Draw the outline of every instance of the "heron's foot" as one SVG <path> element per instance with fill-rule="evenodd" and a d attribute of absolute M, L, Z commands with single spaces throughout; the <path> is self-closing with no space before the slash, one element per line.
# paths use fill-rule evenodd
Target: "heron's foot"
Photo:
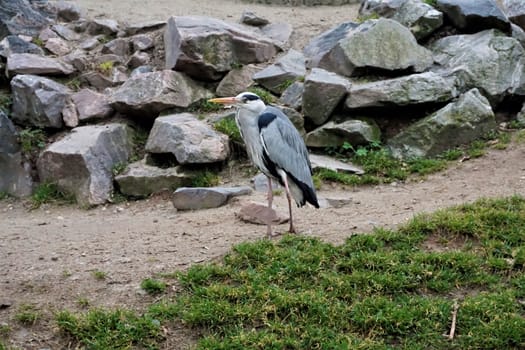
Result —
<path fill-rule="evenodd" d="M 289 230 L 287 231 L 291 234 L 297 234 L 297 232 L 294 226 L 290 226 Z"/>

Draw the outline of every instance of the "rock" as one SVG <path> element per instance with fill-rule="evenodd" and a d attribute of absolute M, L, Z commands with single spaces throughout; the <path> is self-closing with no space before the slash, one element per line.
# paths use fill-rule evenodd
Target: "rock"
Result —
<path fill-rule="evenodd" d="M 358 75 L 371 68 L 375 69 L 392 71 L 403 70 L 411 70 L 417 72 L 425 71 L 433 62 L 431 52 L 419 45 L 411 32 L 405 27 L 393 20 L 383 18 L 376 20 L 369 20 L 357 26 L 350 24 L 337 28 L 330 33 L 321 35 L 305 48 L 305 56 L 310 57 L 309 66 L 318 67 L 346 76 Z M 333 38 L 343 37 L 336 42 L 334 46 L 328 46 L 333 44 Z M 322 37 L 328 37 L 332 41 L 322 42 Z"/>
<path fill-rule="evenodd" d="M 93 87 L 99 90 L 103 90 L 107 88 L 114 87 L 122 84 L 128 81 L 128 76 L 126 72 L 125 73 L 125 68 L 116 66 L 110 69 L 109 72 L 105 72 L 91 71 L 86 73 L 81 76 L 82 80 L 86 81 Z"/>
<path fill-rule="evenodd" d="M 400 106 L 416 104 L 440 102 L 446 102 L 458 96 L 460 92 L 456 89 L 456 79 L 454 76 L 448 77 L 443 77 L 437 73 L 429 72 L 414 74 L 398 78 L 382 80 L 362 84 L 354 83 L 349 90 L 345 105 L 349 108 L 377 107 Z"/>
<path fill-rule="evenodd" d="M 304 90 L 304 83 L 302 82 L 296 81 L 284 90 L 279 100 L 280 103 L 284 105 L 292 108 L 296 110 L 302 110 L 302 105 Z"/>
<path fill-rule="evenodd" d="M 182 71 L 191 76 L 203 80 L 218 80 L 236 65 L 265 62 L 271 59 L 278 50 L 270 40 L 237 25 L 227 23 L 214 18 L 194 16 L 183 17 L 169 17 L 164 35 L 166 68 Z"/>
<path fill-rule="evenodd" d="M 141 66 L 134 69 L 133 70 L 131 73 L 130 77 L 134 77 L 141 74 L 150 73 L 154 71 L 153 67 L 152 67 L 148 65 L 144 65 L 146 66 Z"/>
<path fill-rule="evenodd" d="M 0 39 L 1 39 L 8 35 L 26 35 L 32 37 L 37 37 L 39 32 L 50 23 L 50 19 L 42 12 L 32 6 L 31 2 L 24 0 L 5 0 L 1 2 L 0 11 Z"/>
<path fill-rule="evenodd" d="M 17 36 L 13 35 L 9 35 L 3 39 L 0 43 L 0 56 L 6 58 L 12 54 L 28 53 L 33 54 L 40 55 L 44 55 L 44 51 L 37 45 L 33 43 L 24 40 Z"/>
<path fill-rule="evenodd" d="M 94 49 L 100 45 L 99 36 L 92 36 L 94 37 L 89 37 L 82 41 L 79 45 L 80 48 L 84 50 L 90 51 Z"/>
<path fill-rule="evenodd" d="M 492 30 L 487 30 L 475 34 L 467 35 L 457 35 L 445 37 L 436 41 L 431 47 L 434 53 L 434 59 L 439 66 L 435 70 L 440 72 L 444 69 L 457 76 L 459 81 L 464 82 L 464 91 L 476 87 L 493 103 L 497 103 L 508 94 L 525 95 L 525 50 L 516 39 L 500 35 L 500 31 Z"/>
<path fill-rule="evenodd" d="M 40 180 L 56 183 L 59 188 L 75 195 L 77 202 L 81 205 L 92 205 L 103 204 L 109 200 L 113 191 L 113 181 L 112 168 L 117 164 L 126 162 L 131 152 L 131 146 L 126 125 L 116 123 L 112 124 L 85 126 L 75 128 L 63 138 L 49 145 L 40 155 L 37 164 Z"/>
<path fill-rule="evenodd" d="M 477 89 L 473 89 L 462 95 L 457 101 L 451 103 L 429 116 L 411 125 L 388 141 L 387 145 L 393 156 L 397 158 L 408 159 L 418 157 L 431 157 L 436 156 L 447 150 L 463 144 L 469 143 L 493 130 L 497 127 L 494 114 L 488 101 Z"/>
<path fill-rule="evenodd" d="M 347 143 L 354 145 L 360 145 L 367 144 L 371 142 L 379 142 L 381 137 L 380 129 L 372 120 L 366 120 L 353 119 L 338 123 L 333 122 L 335 121 L 330 121 L 310 132 L 306 136 L 306 145 L 310 147 L 319 147 L 323 148 L 328 147 L 340 147 Z"/>
<path fill-rule="evenodd" d="M 11 81 L 11 87 L 13 100 L 12 115 L 12 119 L 16 122 L 25 125 L 29 125 L 41 128 L 61 128 L 63 124 L 61 113 L 71 92 L 66 86 L 58 83 L 50 79 L 33 75 L 17 75 Z"/>
<path fill-rule="evenodd" d="M 289 218 L 278 214 L 273 208 L 270 208 L 266 205 L 255 203 L 248 203 L 250 204 L 243 205 L 240 211 L 235 214 L 242 221 L 254 224 L 265 225 L 275 225 L 282 224 L 288 222 Z"/>
<path fill-rule="evenodd" d="M 58 18 L 67 22 L 77 21 L 82 15 L 81 9 L 77 5 L 70 2 L 63 1 L 59 1 L 54 3 L 57 13 Z"/>
<path fill-rule="evenodd" d="M 59 24 L 54 24 L 51 28 L 54 32 L 58 34 L 59 36 L 68 41 L 76 41 L 81 39 L 81 35 L 69 28 L 63 25 Z"/>
<path fill-rule="evenodd" d="M 505 15 L 498 6 L 494 0 L 436 0 L 436 8 L 443 12 L 452 23 L 456 27 L 462 30 L 470 32 L 475 32 L 487 29 L 496 28 L 506 32 L 510 32 L 510 23 Z"/>
<path fill-rule="evenodd" d="M 511 24 L 512 32 L 512 38 L 516 39 L 524 48 L 525 46 L 525 31 L 520 27 L 514 24 Z"/>
<path fill-rule="evenodd" d="M 87 32 L 91 35 L 96 35 L 100 34 L 107 35 L 113 35 L 117 34 L 120 28 L 118 22 L 112 19 L 94 19 L 88 23 L 87 28 Z"/>
<path fill-rule="evenodd" d="M 525 30 L 525 3 L 521 0 L 502 0 L 503 5 L 506 14 L 509 20 Z"/>
<path fill-rule="evenodd" d="M 32 179 L 30 173 L 30 165 L 23 162 L 20 144 L 18 138 L 18 134 L 13 124 L 6 114 L 0 111 L 0 192 L 6 193 L 12 196 L 19 197 L 25 197 L 30 195 L 32 191 Z"/>
<path fill-rule="evenodd" d="M 113 114 L 113 108 L 110 106 L 108 98 L 104 95 L 89 89 L 83 89 L 70 96 L 78 113 L 78 117 L 79 121 L 87 121 L 107 118 Z"/>
<path fill-rule="evenodd" d="M 350 34 L 360 24 L 350 21 L 348 22 L 344 22 L 312 39 L 303 50 L 303 55 L 304 53 L 307 68 L 319 67 L 322 62 L 329 60 L 330 53 L 338 44 L 342 40 Z"/>
<path fill-rule="evenodd" d="M 72 128 L 77 127 L 79 123 L 79 120 L 78 113 L 73 102 L 72 101 L 68 99 L 65 104 L 64 107 L 61 112 L 64 123 L 67 127 Z"/>
<path fill-rule="evenodd" d="M 48 27 L 49 28 L 45 28 L 39 33 L 38 38 L 39 39 L 43 42 L 45 42 L 51 38 L 59 38 L 59 35 L 50 28 Z M 44 53 L 41 54 L 44 55 Z"/>
<path fill-rule="evenodd" d="M 300 77 L 305 77 L 306 71 L 304 55 L 298 51 L 292 49 L 284 56 L 277 60 L 277 62 L 258 72 L 253 75 L 253 80 L 272 92 L 280 94 L 293 82 Z"/>
<path fill-rule="evenodd" d="M 369 17 L 375 15 L 383 17 L 391 17 L 398 12 L 401 7 L 408 0 L 361 0 L 359 11 L 359 15 L 362 19 L 364 17 Z"/>
<path fill-rule="evenodd" d="M 117 38 L 110 41 L 103 45 L 101 52 L 104 54 L 112 54 L 120 57 L 129 55 L 130 49 L 130 43 L 127 39 L 121 38 Z"/>
<path fill-rule="evenodd" d="M 154 46 L 154 42 L 152 38 L 148 35 L 144 34 L 137 34 L 132 37 L 130 41 L 133 50 L 136 51 L 144 51 L 149 49 L 153 47 Z"/>
<path fill-rule="evenodd" d="M 69 64 L 64 62 L 59 59 L 27 53 L 23 53 L 19 54 L 12 54 L 7 57 L 7 71 L 9 76 L 13 76 L 17 74 L 54 75 L 68 75 L 74 72 L 75 68 Z"/>
<path fill-rule="evenodd" d="M 151 58 L 149 54 L 145 52 L 141 52 L 137 51 L 130 57 L 126 64 L 129 67 L 133 69 L 138 67 L 147 65 L 151 60 Z"/>
<path fill-rule="evenodd" d="M 163 70 L 150 73 L 146 73 L 133 76 L 114 92 L 110 98 L 112 107 L 119 112 L 135 115 L 142 115 L 152 119 L 158 116 L 159 112 L 168 109 L 178 107 L 186 108 L 199 100 L 211 97 L 211 93 L 198 85 L 182 73 L 169 70 Z"/>
<path fill-rule="evenodd" d="M 63 56 L 71 52 L 71 48 L 68 43 L 64 40 L 60 38 L 51 38 L 46 41 L 46 42 L 44 47 L 48 50 L 53 54 L 59 56 Z"/>
<path fill-rule="evenodd" d="M 251 180 L 253 183 L 255 191 L 259 192 L 263 192 L 267 193 L 268 191 L 268 177 L 262 173 L 260 173 L 255 176 Z M 272 185 L 272 190 L 278 190 L 282 188 L 282 186 L 277 182 L 273 179 L 271 179 Z"/>
<path fill-rule="evenodd" d="M 180 187 L 192 185 L 191 184 L 193 178 L 192 174 L 183 171 L 182 167 L 161 168 L 145 164 L 143 160 L 129 164 L 123 173 L 116 176 L 115 180 L 121 193 L 128 196 L 143 197 L 166 190 L 174 190 Z"/>
<path fill-rule="evenodd" d="M 230 188 L 220 187 L 213 187 L 209 188 L 201 187 L 183 187 L 176 190 L 172 197 L 172 201 L 175 208 L 181 210 L 192 210 L 214 208 L 224 205 L 231 197 L 250 194 L 253 191 L 248 187 L 245 186 L 241 187 L 234 187 Z"/>
<path fill-rule="evenodd" d="M 316 126 L 321 125 L 328 120 L 335 109 L 346 96 L 351 85 L 349 80 L 334 73 L 318 68 L 313 68 L 310 73 L 306 77 L 304 85 L 303 102 L 303 112 L 306 118 L 312 122 Z"/>
<path fill-rule="evenodd" d="M 366 172 L 360 167 L 354 165 L 350 163 L 343 162 L 328 156 L 314 154 L 310 154 L 309 157 L 311 163 L 312 169 L 316 169 L 321 168 L 332 170 L 337 172 L 341 171 L 342 172 L 355 173 L 353 174 L 361 175 Z"/>
<path fill-rule="evenodd" d="M 188 113 L 180 113 L 156 118 L 145 147 L 146 151 L 152 153 L 172 153 L 180 164 L 198 164 L 213 163 L 223 161 L 229 156 L 229 144 L 227 136 L 217 132 L 206 124 Z"/>
<path fill-rule="evenodd" d="M 86 52 L 83 51 L 83 50 L 77 49 L 62 57 L 62 60 L 67 63 L 73 66 L 76 70 L 80 72 L 85 71 L 90 67 L 92 63 L 91 58 L 87 56 Z"/>
<path fill-rule="evenodd" d="M 254 12 L 250 11 L 244 10 L 242 14 L 240 19 L 240 23 L 253 26 L 262 26 L 266 25 L 270 23 L 267 19 L 257 16 Z"/>
<path fill-rule="evenodd" d="M 279 50 L 284 51 L 289 45 L 289 41 L 293 31 L 293 27 L 287 23 L 279 22 L 281 23 L 271 23 L 261 27 L 257 28 L 256 32 L 265 37 L 269 39 Z"/>
<path fill-rule="evenodd" d="M 443 25 L 443 13 L 435 9 L 431 6 L 419 0 L 406 0 L 394 14 L 390 18 L 397 21 L 409 29 L 418 40 L 426 38 Z"/>
<path fill-rule="evenodd" d="M 327 208 L 340 208 L 344 206 L 348 205 L 352 203 L 352 199 L 348 198 L 319 198 L 319 202 L 320 208 L 326 209 Z"/>
<path fill-rule="evenodd" d="M 262 69 L 256 65 L 250 64 L 239 68 L 235 68 L 229 71 L 221 81 L 217 87 L 216 92 L 217 96 L 235 96 L 240 93 L 246 91 L 254 82 L 252 76 Z"/>
<path fill-rule="evenodd" d="M 152 31 L 157 30 L 161 28 L 166 25 L 166 21 L 158 20 L 148 20 L 150 21 L 146 21 L 135 23 L 133 23 L 129 25 L 125 28 L 126 34 L 129 36 L 134 35 L 140 33 Z"/>

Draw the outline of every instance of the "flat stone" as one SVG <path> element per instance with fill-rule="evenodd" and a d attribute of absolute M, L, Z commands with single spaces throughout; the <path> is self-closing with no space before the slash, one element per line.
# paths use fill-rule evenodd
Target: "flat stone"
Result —
<path fill-rule="evenodd" d="M 339 171 L 353 173 L 359 175 L 366 173 L 361 167 L 353 165 L 353 164 L 340 161 L 336 159 L 327 156 L 312 154 L 308 157 L 310 158 L 311 164 L 313 169 L 322 168 L 332 170 L 337 172 Z"/>
<path fill-rule="evenodd" d="M 234 187 L 230 188 L 220 187 L 212 187 L 208 188 L 202 187 L 183 187 L 176 190 L 172 196 L 172 200 L 174 207 L 180 210 L 192 210 L 214 208 L 224 205 L 231 197 L 250 194 L 252 189 L 243 185 L 242 187 Z"/>

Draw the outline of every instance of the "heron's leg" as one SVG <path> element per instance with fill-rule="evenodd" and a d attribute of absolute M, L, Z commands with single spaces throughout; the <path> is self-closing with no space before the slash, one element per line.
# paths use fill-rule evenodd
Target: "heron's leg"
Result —
<path fill-rule="evenodd" d="M 267 196 L 268 202 L 268 208 L 272 209 L 273 197 L 272 181 L 270 177 L 267 177 L 268 181 L 268 192 Z"/>
<path fill-rule="evenodd" d="M 289 188 L 286 174 L 281 174 L 285 187 L 288 202 L 289 212 L 289 219 L 290 223 L 289 232 L 292 233 L 296 233 L 293 223 L 292 212 L 292 204 L 291 199 L 292 201 L 291 194 Z"/>

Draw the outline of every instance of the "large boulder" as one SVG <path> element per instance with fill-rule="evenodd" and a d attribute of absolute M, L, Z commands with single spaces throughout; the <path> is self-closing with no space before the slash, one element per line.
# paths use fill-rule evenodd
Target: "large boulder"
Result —
<path fill-rule="evenodd" d="M 0 39 L 1 39 L 8 35 L 12 34 L 16 35 L 20 34 L 29 36 L 36 37 L 41 30 L 50 24 L 50 20 L 45 13 L 41 11 L 36 7 L 31 6 L 31 2 L 24 0 L 2 0 L 0 3 Z"/>
<path fill-rule="evenodd" d="M 347 143 L 354 145 L 361 145 L 373 142 L 379 142 L 381 138 L 381 133 L 379 128 L 376 123 L 371 120 L 350 119 L 339 123 L 332 121 L 328 122 L 307 134 L 305 142 L 307 146 L 312 147 L 324 148 L 329 147 L 340 147 Z"/>
<path fill-rule="evenodd" d="M 426 72 L 402 77 L 365 83 L 354 83 L 349 90 L 348 96 L 345 102 L 347 108 L 379 107 L 396 105 L 398 106 L 438 102 L 446 102 L 458 96 L 459 94 L 456 84 L 456 80 L 455 76 L 445 77 L 432 72 Z"/>
<path fill-rule="evenodd" d="M 82 205 L 93 205 L 102 204 L 110 200 L 113 190 L 113 167 L 118 164 L 127 162 L 131 151 L 130 137 L 126 125 L 117 123 L 113 124 L 85 126 L 75 128 L 63 138 L 49 145 L 41 154 L 37 162 L 38 173 L 41 181 L 56 183 L 61 189 L 75 195 L 77 202 Z"/>
<path fill-rule="evenodd" d="M 292 49 L 284 56 L 278 59 L 276 63 L 269 66 L 253 75 L 253 80 L 273 93 L 280 94 L 293 82 L 300 77 L 304 77 L 306 73 L 305 60 L 304 55 L 300 52 Z"/>
<path fill-rule="evenodd" d="M 318 68 L 314 68 L 305 78 L 304 86 L 302 111 L 306 118 L 310 120 L 315 125 L 321 125 L 329 119 L 333 112 L 347 94 L 351 84 L 349 80 L 334 73 Z"/>
<path fill-rule="evenodd" d="M 172 191 L 180 187 L 191 185 L 194 175 L 184 171 L 181 166 L 166 168 L 161 168 L 154 166 L 148 165 L 142 160 L 128 165 L 124 172 L 115 177 L 120 192 L 124 195 L 138 197 L 143 197 L 166 190 Z"/>
<path fill-rule="evenodd" d="M 62 61 L 57 58 L 48 57 L 30 53 L 22 53 L 18 54 L 14 53 L 7 57 L 7 72 L 9 76 L 13 76 L 17 74 L 53 75 L 68 75 L 74 72 L 75 68 L 71 65 Z"/>
<path fill-rule="evenodd" d="M 229 155 L 229 144 L 227 136 L 217 132 L 205 123 L 199 120 L 191 114 L 187 113 L 180 113 L 156 118 L 145 147 L 146 151 L 152 153 L 172 153 L 180 164 L 202 164 L 220 162 L 226 160 Z"/>
<path fill-rule="evenodd" d="M 195 78 L 205 80 L 218 80 L 234 67 L 240 64 L 258 63 L 270 60 L 279 49 L 268 39 L 239 25 L 227 23 L 214 18 L 195 16 L 183 16 L 181 17 L 172 17 L 168 19 L 164 37 L 166 64 L 166 69 L 174 69 L 182 71 Z"/>
<path fill-rule="evenodd" d="M 113 93 L 110 99 L 112 107 L 119 112 L 135 115 L 144 115 L 153 119 L 162 111 L 167 109 L 179 107 L 186 108 L 199 100 L 211 97 L 211 93 L 200 86 L 182 73 L 169 70 L 163 70 L 154 72 L 135 75 L 129 79 Z"/>
<path fill-rule="evenodd" d="M 255 73 L 259 72 L 262 68 L 256 65 L 250 64 L 251 65 L 246 65 L 239 68 L 235 68 L 228 72 L 224 78 L 220 82 L 216 89 L 217 96 L 235 96 L 240 93 L 246 91 L 254 82 L 252 78 Z"/>
<path fill-rule="evenodd" d="M 13 124 L 6 114 L 0 111 L 0 191 L 16 197 L 23 197 L 31 195 L 32 185 L 32 181 L 29 164 L 25 164 L 23 161 L 20 144 L 18 138 L 18 134 Z"/>
<path fill-rule="evenodd" d="M 444 69 L 458 76 L 458 80 L 463 82 L 465 90 L 477 87 L 493 104 L 501 101 L 506 94 L 525 95 L 525 50 L 516 39 L 504 36 L 498 30 L 487 30 L 474 34 L 448 36 L 436 41 L 431 47 L 434 53 L 434 59 L 439 66 L 435 70 L 440 72 Z"/>
<path fill-rule="evenodd" d="M 506 32 L 510 32 L 510 22 L 499 7 L 495 0 L 436 0 L 436 7 L 444 13 L 454 26 L 464 31 L 473 33 L 482 30 L 496 28 Z"/>
<path fill-rule="evenodd" d="M 434 157 L 445 151 L 460 145 L 469 143 L 493 130 L 497 127 L 494 114 L 488 101 L 476 88 L 464 93 L 457 101 L 451 103 L 429 116 L 411 125 L 388 141 L 388 146 L 393 156 L 404 159 L 419 157 Z"/>
<path fill-rule="evenodd" d="M 413 34 L 405 27 L 394 20 L 382 18 L 377 20 L 369 20 L 353 28 L 351 24 L 347 24 L 338 31 L 332 31 L 332 37 L 344 36 L 332 46 L 328 47 L 334 41 L 326 42 L 317 38 L 305 48 L 305 55 L 310 58 L 309 62 L 312 67 L 319 67 L 346 76 L 358 75 L 371 68 L 379 70 L 394 71 L 411 70 L 417 72 L 425 71 L 433 62 L 431 52 L 418 44 Z M 322 33 L 321 37 L 331 36 Z"/>
<path fill-rule="evenodd" d="M 508 16 L 509 20 L 525 30 L 525 2 L 521 0 L 503 0 L 502 2 L 507 16 Z"/>
<path fill-rule="evenodd" d="M 43 128 L 59 128 L 63 127 L 62 111 L 71 92 L 66 86 L 47 78 L 33 75 L 17 75 L 11 81 L 11 86 L 13 102 L 12 111 L 12 119 L 17 123 Z"/>

